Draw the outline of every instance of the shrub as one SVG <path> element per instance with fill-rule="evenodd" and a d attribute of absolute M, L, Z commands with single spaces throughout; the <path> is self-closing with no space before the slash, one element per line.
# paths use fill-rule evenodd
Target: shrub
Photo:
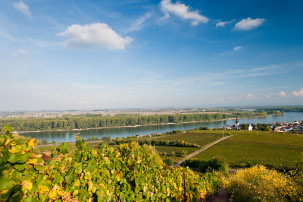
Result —
<path fill-rule="evenodd" d="M 199 130 L 209 130 L 209 128 L 207 127 L 199 127 Z"/>
<path fill-rule="evenodd" d="M 185 163 L 184 161 L 183 166 L 193 168 L 199 168 L 202 161 L 194 158 L 193 159 L 189 159 L 185 160 Z"/>
<path fill-rule="evenodd" d="M 244 162 L 240 164 L 239 167 L 244 168 L 249 168 L 254 166 L 253 163 L 249 162 Z"/>
<path fill-rule="evenodd" d="M 166 165 L 171 166 L 175 163 L 174 162 L 172 159 L 166 159 L 163 161 Z"/>
<path fill-rule="evenodd" d="M 106 137 L 102 137 L 101 140 L 106 141 L 110 141 L 111 138 L 107 136 Z M 129 138 L 128 136 L 127 138 Z"/>
<path fill-rule="evenodd" d="M 211 170 L 219 171 L 225 173 L 228 171 L 228 166 L 224 159 L 220 156 L 216 156 L 218 157 L 213 157 L 213 158 L 207 161 L 202 161 L 199 168 L 200 172 L 204 173 L 208 171 L 213 171 Z"/>
<path fill-rule="evenodd" d="M 186 160 L 183 164 L 185 166 L 187 166 L 193 169 L 199 169 L 200 172 L 205 173 L 209 171 L 219 171 L 225 173 L 229 172 L 228 171 L 228 166 L 227 164 L 222 157 L 218 156 L 219 157 L 215 157 L 207 161 L 200 160 L 196 159 L 195 158 Z"/>
<path fill-rule="evenodd" d="M 228 178 L 223 179 L 223 184 L 227 191 L 231 196 L 234 201 L 293 201 L 299 201 L 298 195 L 298 191 L 295 184 L 290 177 L 284 175 L 274 170 L 270 170 L 265 167 L 261 165 L 262 166 L 255 166 L 251 168 L 248 168 L 237 171 L 234 175 L 232 175 Z"/>
<path fill-rule="evenodd" d="M 186 150 L 182 150 L 180 154 L 180 157 L 185 157 L 187 155 L 187 151 Z"/>
<path fill-rule="evenodd" d="M 71 147 L 71 145 L 69 143 L 65 142 L 63 143 L 58 147 L 56 148 L 55 152 L 58 153 L 63 153 L 64 154 L 69 152 Z"/>

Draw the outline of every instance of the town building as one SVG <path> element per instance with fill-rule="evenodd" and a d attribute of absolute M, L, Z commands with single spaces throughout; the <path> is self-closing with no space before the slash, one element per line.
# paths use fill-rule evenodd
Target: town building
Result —
<path fill-rule="evenodd" d="M 253 130 L 253 126 L 250 124 L 248 127 L 248 131 L 252 131 Z"/>
<path fill-rule="evenodd" d="M 233 126 L 234 129 L 236 130 L 240 130 L 241 129 L 238 117 L 236 117 L 236 120 L 234 125 Z"/>

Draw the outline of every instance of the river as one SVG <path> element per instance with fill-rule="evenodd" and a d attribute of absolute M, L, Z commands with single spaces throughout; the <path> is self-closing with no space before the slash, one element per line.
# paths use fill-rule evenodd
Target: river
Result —
<path fill-rule="evenodd" d="M 81 132 L 81 137 L 85 139 L 90 138 L 94 136 L 98 138 L 108 136 L 112 138 L 120 137 L 124 137 L 131 136 L 139 134 L 143 135 L 155 133 L 162 133 L 174 130 L 187 130 L 205 126 L 211 128 L 221 127 L 227 125 L 233 125 L 236 120 L 229 120 L 225 121 L 204 122 L 194 123 L 175 124 L 165 125 L 158 125 L 146 126 L 132 127 L 110 128 L 99 129 L 83 130 Z M 27 137 L 32 137 L 38 139 L 39 141 L 46 140 L 49 142 L 55 141 L 58 142 L 71 142 L 75 141 L 77 131 L 52 131 L 50 132 L 39 132 L 23 133 L 20 135 Z M 254 124 L 261 123 L 289 122 L 298 121 L 303 120 L 303 113 L 297 112 L 288 112 L 280 116 L 269 116 L 265 117 L 253 118 L 240 119 L 240 123 Z"/>

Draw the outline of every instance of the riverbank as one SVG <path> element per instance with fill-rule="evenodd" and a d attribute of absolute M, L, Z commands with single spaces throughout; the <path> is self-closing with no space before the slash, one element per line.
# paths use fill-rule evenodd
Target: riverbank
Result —
<path fill-rule="evenodd" d="M 48 130 L 30 131 L 23 131 L 17 132 L 19 131 L 13 131 L 13 133 L 21 134 L 24 133 L 32 133 L 49 132 L 60 132 L 77 131 L 94 130 L 100 129 L 104 129 L 121 128 L 131 128 L 147 126 L 167 125 L 176 125 L 180 124 L 195 123 L 211 122 L 222 121 L 232 120 L 236 118 L 230 118 L 228 119 L 223 119 L 208 121 L 209 120 L 201 121 L 193 121 L 189 122 L 173 123 L 165 123 L 155 124 L 139 125 L 127 126 L 123 126 L 105 127 L 92 128 L 80 129 L 75 129 L 57 130 Z M 254 117 L 251 118 L 258 118 L 263 117 L 265 116 L 258 116 Z"/>
<path fill-rule="evenodd" d="M 208 121 L 210 120 L 196 121 L 187 122 L 175 123 L 169 123 L 152 124 L 140 125 L 126 126 L 122 126 L 104 127 L 93 128 L 77 129 L 67 129 L 51 130 L 47 130 L 29 131 L 23 131 L 17 132 L 19 131 L 13 131 L 13 133 L 17 134 L 32 133 L 51 132 L 69 132 L 81 131 L 92 130 L 105 129 L 124 128 L 132 128 L 148 126 L 174 125 L 186 124 L 193 123 L 205 123 L 210 122 L 208 123 L 214 122 L 218 122 L 231 120 L 235 120 L 237 118 L 230 118 L 226 119 L 222 119 L 214 120 Z M 274 116 L 272 115 L 267 115 L 265 116 L 257 116 L 242 118 L 239 119 L 242 120 L 240 119 L 254 118 L 260 118 L 270 116 Z"/>

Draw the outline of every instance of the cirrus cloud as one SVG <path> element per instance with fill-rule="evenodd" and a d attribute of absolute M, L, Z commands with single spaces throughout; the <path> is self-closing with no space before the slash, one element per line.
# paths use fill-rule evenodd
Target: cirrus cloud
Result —
<path fill-rule="evenodd" d="M 235 29 L 238 30 L 244 30 L 246 31 L 251 30 L 257 28 L 262 25 L 265 21 L 265 19 L 261 18 L 251 19 L 253 18 L 248 17 L 248 18 L 240 20 L 237 24 L 236 22 Z"/>
<path fill-rule="evenodd" d="M 126 31 L 127 33 L 130 32 L 137 31 L 141 30 L 144 26 L 144 23 L 149 19 L 152 17 L 152 13 L 150 12 L 149 12 L 144 15 L 138 18 Z"/>
<path fill-rule="evenodd" d="M 233 48 L 234 51 L 238 51 L 242 49 L 244 47 L 240 46 L 237 46 Z"/>
<path fill-rule="evenodd" d="M 133 39 L 129 37 L 123 37 L 118 34 L 110 28 L 107 24 L 103 23 L 94 23 L 90 24 L 82 25 L 76 24 L 69 26 L 64 32 L 56 34 L 59 36 L 62 36 L 67 38 L 66 44 L 71 47 L 100 47 L 105 48 L 111 50 L 124 50 L 127 45 L 131 43 Z"/>
<path fill-rule="evenodd" d="M 183 19 L 187 20 L 191 20 L 191 24 L 195 26 L 199 24 L 200 23 L 207 23 L 209 19 L 206 17 L 200 14 L 199 13 L 196 9 L 196 11 L 190 11 L 190 7 L 177 1 L 176 3 L 172 3 L 172 1 L 170 0 L 162 0 L 160 4 L 160 7 L 163 12 L 164 12 L 165 16 L 163 17 L 168 18 L 169 18 L 171 13 L 172 14 L 175 15 Z"/>
<path fill-rule="evenodd" d="M 21 1 L 17 3 L 12 4 L 14 5 L 12 6 L 23 14 L 27 16 L 27 17 L 31 17 L 31 13 L 29 9 L 29 8 L 30 7 L 23 2 Z"/>

